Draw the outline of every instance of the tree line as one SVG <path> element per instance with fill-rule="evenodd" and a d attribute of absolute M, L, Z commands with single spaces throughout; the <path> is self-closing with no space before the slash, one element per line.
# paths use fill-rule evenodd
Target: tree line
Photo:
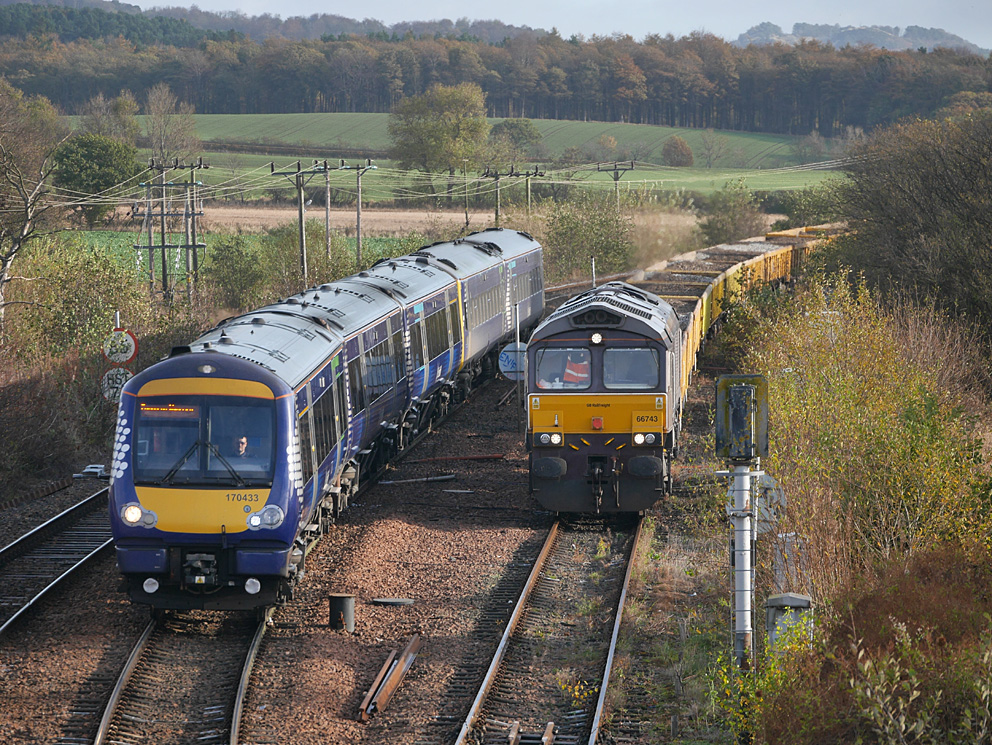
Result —
<path fill-rule="evenodd" d="M 122 37 L 138 45 L 160 44 L 181 47 L 195 46 L 206 38 L 236 38 L 242 36 L 236 32 L 220 33 L 196 28 L 186 20 L 162 16 L 150 17 L 125 13 L 111 13 L 96 9 L 35 5 L 21 3 L 0 7 L 0 31 L 3 35 L 21 38 L 36 37 L 53 34 L 63 42 L 70 42 L 79 39 L 94 39 Z"/>
<path fill-rule="evenodd" d="M 540 38 L 520 36 L 497 45 L 449 38 L 404 38 L 399 40 L 358 37 L 295 41 L 272 37 L 260 43 L 248 38 L 205 39 L 192 46 L 135 43 L 122 37 L 65 41 L 53 34 L 8 38 L 0 51 L 0 74 L 28 95 L 43 95 L 69 114 L 100 93 L 111 98 L 128 89 L 140 100 L 153 85 L 164 82 L 199 113 L 388 112 L 402 99 L 424 93 L 433 85 L 477 84 L 485 92 L 488 116 L 634 122 L 667 126 L 836 136 L 851 128 L 871 129 L 910 116 L 932 116 L 960 96 L 988 96 L 992 85 L 992 60 L 967 52 L 950 50 L 892 52 L 869 47 L 836 48 L 818 42 L 738 48 L 715 36 L 698 32 L 682 38 L 650 36 L 639 42 L 628 36 L 564 39 L 554 31 Z"/>

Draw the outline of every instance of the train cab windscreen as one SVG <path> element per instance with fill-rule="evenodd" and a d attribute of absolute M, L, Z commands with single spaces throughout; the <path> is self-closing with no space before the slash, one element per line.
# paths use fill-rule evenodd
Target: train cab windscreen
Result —
<path fill-rule="evenodd" d="M 543 348 L 536 352 L 536 371 L 537 387 L 543 389 L 558 389 L 579 390 L 589 388 L 591 380 L 591 356 L 588 348 Z"/>
<path fill-rule="evenodd" d="M 604 350 L 603 359 L 603 377 L 604 385 L 607 389 L 634 390 L 656 389 L 660 382 L 660 364 L 657 350 L 649 348 L 609 348 Z"/>
<path fill-rule="evenodd" d="M 275 406 L 273 401 L 231 396 L 160 396 L 138 398 L 133 458 L 134 482 L 139 485 L 239 486 L 270 485 L 273 477 L 275 446 Z"/>

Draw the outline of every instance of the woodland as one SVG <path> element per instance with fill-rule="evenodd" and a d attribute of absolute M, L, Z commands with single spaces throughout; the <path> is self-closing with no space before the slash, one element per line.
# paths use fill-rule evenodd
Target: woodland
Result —
<path fill-rule="evenodd" d="M 543 36 L 521 35 L 492 44 L 469 36 L 342 34 L 297 41 L 274 37 L 258 41 L 238 33 L 198 30 L 184 20 L 44 6 L 14 5 L 0 8 L 0 75 L 26 94 L 43 96 L 70 115 L 99 93 L 111 98 L 128 89 L 140 101 L 155 84 L 164 83 L 198 113 L 389 112 L 404 98 L 425 93 L 431 86 L 476 83 L 486 95 L 487 116 L 609 121 L 685 127 L 835 137 L 856 130 L 868 130 L 909 117 L 933 117 L 988 105 L 992 59 L 961 49 L 889 51 L 865 45 L 839 48 L 820 42 L 739 47 L 704 32 L 682 37 L 650 35 L 639 41 L 624 35 L 563 39 L 555 30 Z"/>

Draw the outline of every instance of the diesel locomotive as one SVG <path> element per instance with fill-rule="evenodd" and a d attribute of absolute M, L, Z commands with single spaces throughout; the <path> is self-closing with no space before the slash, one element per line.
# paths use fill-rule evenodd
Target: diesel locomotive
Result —
<path fill-rule="evenodd" d="M 493 228 L 458 240 L 430 245 L 406 256 L 383 260 L 356 275 L 316 287 L 227 321 L 131 379 L 121 393 L 113 458 L 109 509 L 118 563 L 133 601 L 157 608 L 234 610 L 263 607 L 287 601 L 304 572 L 307 548 L 347 505 L 358 486 L 495 369 L 499 349 L 516 334 L 516 324 L 529 333 L 544 308 L 542 249 L 528 234 Z"/>
<path fill-rule="evenodd" d="M 812 228 L 769 234 L 765 240 L 718 246 L 676 257 L 647 270 L 634 284 L 616 281 L 582 292 L 566 301 L 536 327 L 527 345 L 527 437 L 531 490 L 540 505 L 555 512 L 594 513 L 643 512 L 672 489 L 672 459 L 677 455 L 686 392 L 704 339 L 733 295 L 756 282 L 777 282 L 789 279 L 821 234 Z"/>

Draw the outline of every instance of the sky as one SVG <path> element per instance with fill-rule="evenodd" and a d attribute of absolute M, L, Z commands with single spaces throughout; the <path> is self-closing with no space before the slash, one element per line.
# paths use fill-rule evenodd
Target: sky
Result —
<path fill-rule="evenodd" d="M 779 5 L 762 0 L 547 0 L 503 0 L 498 3 L 478 3 L 461 0 L 365 0 L 361 3 L 321 0 L 284 0 L 278 4 L 265 0 L 195 0 L 200 9 L 217 12 L 239 10 L 250 16 L 266 13 L 283 17 L 324 13 L 359 19 L 372 18 L 389 25 L 402 21 L 443 19 L 496 19 L 511 25 L 548 29 L 556 27 L 565 38 L 577 33 L 586 36 L 625 33 L 639 40 L 650 33 L 679 36 L 702 30 L 732 41 L 753 26 L 768 20 L 789 34 L 794 23 L 896 26 L 901 30 L 910 25 L 944 29 L 986 49 L 992 49 L 992 3 L 987 0 L 855 0 L 797 0 Z M 143 7 L 193 4 L 179 0 L 130 0 Z"/>

